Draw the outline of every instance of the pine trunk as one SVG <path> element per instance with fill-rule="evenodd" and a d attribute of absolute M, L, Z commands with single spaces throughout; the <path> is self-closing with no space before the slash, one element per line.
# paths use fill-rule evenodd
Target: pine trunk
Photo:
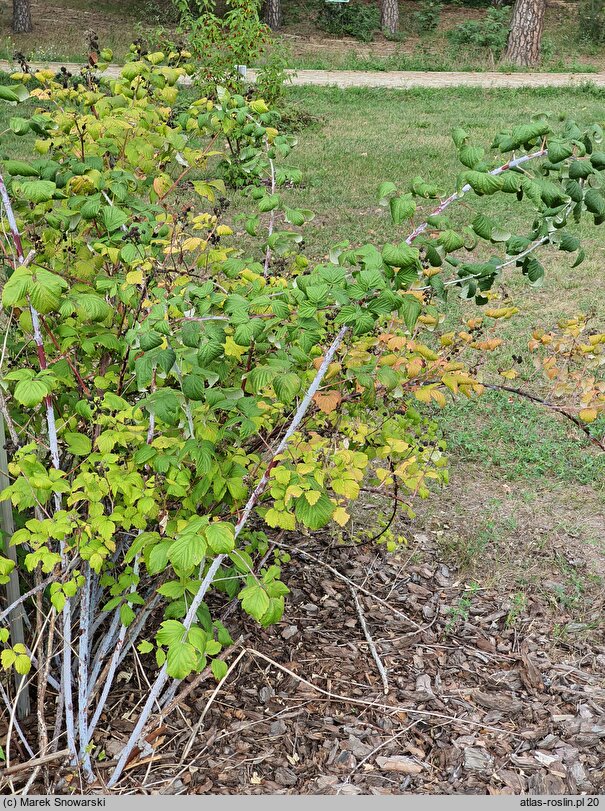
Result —
<path fill-rule="evenodd" d="M 30 0 L 13 0 L 13 32 L 17 34 L 32 32 L 33 28 L 30 4 Z"/>
<path fill-rule="evenodd" d="M 265 21 L 272 30 L 277 30 L 281 25 L 282 21 L 281 4 L 281 0 L 266 0 L 265 9 Z"/>
<path fill-rule="evenodd" d="M 543 31 L 545 8 L 546 4 L 545 0 L 515 0 L 505 56 L 505 61 L 518 66 L 535 67 L 540 63 L 541 49 L 541 40 Z"/>
<path fill-rule="evenodd" d="M 384 32 L 391 35 L 397 34 L 399 29 L 399 7 L 398 0 L 382 0 L 381 9 L 381 26 Z"/>

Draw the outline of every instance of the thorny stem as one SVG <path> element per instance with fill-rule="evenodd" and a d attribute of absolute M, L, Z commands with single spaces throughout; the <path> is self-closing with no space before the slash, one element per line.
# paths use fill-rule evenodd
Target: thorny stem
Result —
<path fill-rule="evenodd" d="M 63 612 L 63 686 L 65 693 L 65 712 L 68 747 L 74 759 L 76 756 L 75 734 L 72 691 L 71 644 L 71 599 L 67 599 Z M 21 238 L 4 180 L 0 173 L 0 195 L 7 217 L 19 265 L 23 265 L 26 261 Z M 47 426 L 52 464 L 56 470 L 60 470 L 60 458 L 54 410 L 51 398 L 49 394 L 45 399 Z M 47 361 L 40 326 L 39 315 L 35 307 L 29 302 L 33 331 L 41 370 L 47 368 Z M 65 544 L 61 541 L 61 558 L 63 571 L 67 568 L 67 559 L 65 553 Z M 54 493 L 55 510 L 60 511 L 62 504 L 60 493 Z"/>
<path fill-rule="evenodd" d="M 269 266 L 271 258 L 271 249 L 268 243 L 267 245 L 264 263 L 264 276 L 267 276 L 269 271 Z M 271 194 L 275 194 L 275 172 L 274 161 L 269 157 L 269 161 L 271 172 Z M 268 240 L 270 239 L 273 233 L 275 221 L 275 209 L 272 209 L 270 213 L 270 217 L 268 229 Z M 268 149 L 268 142 L 267 144 L 266 143 Z"/>
<path fill-rule="evenodd" d="M 547 149 L 544 148 L 529 155 L 525 155 L 516 159 L 512 159 L 505 164 L 489 172 L 490 175 L 497 176 L 505 171 L 516 167 L 536 158 L 544 157 L 547 153 Z M 440 204 L 430 215 L 432 217 L 440 214 L 453 203 L 462 198 L 464 194 L 472 189 L 471 184 L 465 184 L 459 192 L 455 192 L 443 201 Z M 426 221 L 416 227 L 406 239 L 406 243 L 410 244 L 430 226 Z"/>
<path fill-rule="evenodd" d="M 90 618 L 91 576 L 90 566 L 86 565 L 84 584 L 81 591 L 81 599 L 79 616 L 80 628 L 80 634 L 78 654 L 78 721 L 80 745 L 79 755 L 83 765 L 83 771 L 87 782 L 92 782 L 94 778 L 91 764 L 90 755 L 86 748 L 89 739 L 87 714 L 89 696 L 87 687 L 88 677 L 90 645 Z"/>

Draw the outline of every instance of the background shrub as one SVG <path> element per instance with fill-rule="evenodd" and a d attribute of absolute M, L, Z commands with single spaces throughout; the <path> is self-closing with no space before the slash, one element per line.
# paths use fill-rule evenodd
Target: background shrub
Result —
<path fill-rule="evenodd" d="M 335 3 L 325 3 L 317 16 L 317 26 L 327 33 L 339 37 L 349 36 L 363 42 L 369 42 L 373 40 L 375 34 L 380 28 L 380 12 L 378 6 L 372 6 L 360 3 L 341 4 Z"/>
<path fill-rule="evenodd" d="M 466 22 L 459 25 L 447 33 L 449 41 L 455 45 L 471 45 L 477 47 L 489 49 L 495 55 L 499 55 L 503 50 L 506 44 L 508 34 L 510 13 L 507 8 L 493 8 L 488 9 L 486 16 L 483 20 Z"/>

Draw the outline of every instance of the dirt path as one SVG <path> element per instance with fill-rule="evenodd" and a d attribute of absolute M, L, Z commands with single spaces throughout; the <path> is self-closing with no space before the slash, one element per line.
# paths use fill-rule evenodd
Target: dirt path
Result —
<path fill-rule="evenodd" d="M 382 72 L 306 70 L 299 70 L 292 78 L 292 85 L 336 86 L 340 88 L 357 87 L 404 89 L 420 87 L 430 88 L 465 87 L 496 88 L 516 88 L 527 87 L 536 88 L 577 86 L 587 83 L 605 87 L 605 74 L 589 73 L 514 73 L 492 72 L 420 72 L 412 71 Z M 36 68 L 49 68 L 57 71 L 63 64 L 71 73 L 77 73 L 80 69 L 80 65 L 68 63 L 51 62 L 32 66 Z M 117 77 L 121 68 L 117 65 L 110 65 L 105 72 L 108 76 Z M 9 62 L 0 60 L 0 70 L 9 72 L 15 69 Z M 255 70 L 249 70 L 248 76 L 253 82 L 255 78 Z"/>

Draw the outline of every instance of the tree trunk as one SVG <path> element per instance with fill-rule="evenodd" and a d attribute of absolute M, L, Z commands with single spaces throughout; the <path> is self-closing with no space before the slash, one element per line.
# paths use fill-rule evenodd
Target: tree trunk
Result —
<path fill-rule="evenodd" d="M 32 32 L 33 28 L 30 4 L 30 0 L 13 0 L 13 32 L 17 34 Z"/>
<path fill-rule="evenodd" d="M 382 0 L 381 7 L 381 26 L 383 31 L 391 35 L 397 35 L 399 28 L 399 7 L 398 0 Z"/>
<path fill-rule="evenodd" d="M 515 0 L 506 51 L 504 60 L 518 66 L 537 66 L 540 62 L 541 41 L 543 29 L 546 0 Z"/>
<path fill-rule="evenodd" d="M 265 21 L 272 30 L 278 29 L 281 25 L 282 21 L 281 0 L 266 0 L 265 7 Z"/>

